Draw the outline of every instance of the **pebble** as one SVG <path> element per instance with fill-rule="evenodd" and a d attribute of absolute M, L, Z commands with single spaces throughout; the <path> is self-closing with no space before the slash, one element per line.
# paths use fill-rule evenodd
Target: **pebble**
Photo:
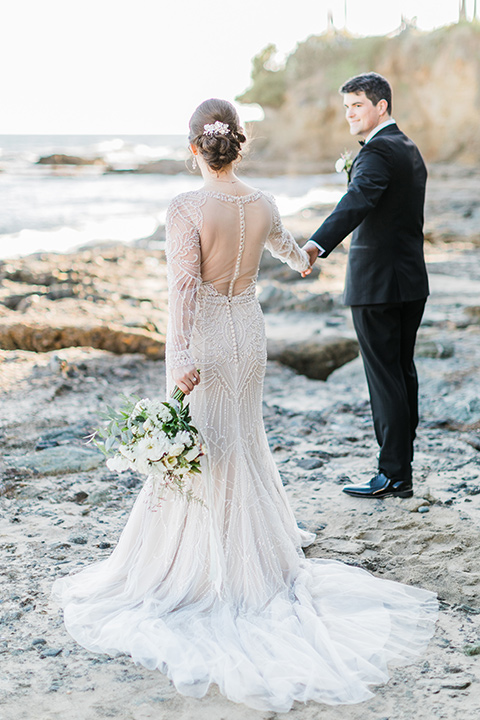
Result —
<path fill-rule="evenodd" d="M 43 645 L 47 643 L 47 641 L 43 638 L 35 638 L 32 642 L 32 646 L 41 645 Z"/>
<path fill-rule="evenodd" d="M 69 538 L 69 542 L 79 545 L 87 544 L 88 540 L 85 536 L 81 535 L 77 536 L 76 535 L 74 536 L 70 536 Z"/>
<path fill-rule="evenodd" d="M 40 657 L 44 658 L 45 657 L 55 657 L 59 655 L 62 651 L 63 648 L 48 648 L 43 650 L 42 651 Z"/>
<path fill-rule="evenodd" d="M 428 506 L 423 505 L 418 508 L 417 512 L 423 514 L 428 513 L 430 509 Z"/>
<path fill-rule="evenodd" d="M 74 502 L 79 504 L 84 502 L 88 497 L 88 493 L 84 491 L 79 491 L 75 493 L 71 499 Z"/>
<path fill-rule="evenodd" d="M 459 680 L 456 682 L 450 679 L 446 679 L 441 682 L 441 688 L 446 689 L 459 690 L 463 690 L 467 688 L 471 685 L 471 680 Z"/>

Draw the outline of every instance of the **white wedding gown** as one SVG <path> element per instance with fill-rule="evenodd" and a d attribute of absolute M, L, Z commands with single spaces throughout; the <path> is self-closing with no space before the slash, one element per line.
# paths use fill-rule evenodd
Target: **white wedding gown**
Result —
<path fill-rule="evenodd" d="M 294 701 L 316 701 L 330 704 L 359 702 L 373 696 L 368 686 L 388 680 L 387 663 L 406 664 L 423 652 L 433 632 L 438 605 L 434 593 L 374 577 L 367 572 L 333 560 L 305 559 L 301 547 L 312 543 L 315 537 L 298 529 L 269 449 L 262 419 L 262 391 L 266 362 L 266 346 L 263 317 L 255 293 L 256 273 L 264 246 L 298 271 L 308 268 L 307 257 L 282 225 L 273 197 L 258 191 L 239 197 L 201 190 L 177 196 L 170 205 L 167 222 L 170 320 L 167 344 L 167 368 L 194 364 L 201 370 L 201 382 L 190 396 L 192 417 L 208 448 L 208 460 L 193 489 L 205 505 L 174 498 L 155 510 L 150 504 L 148 479 L 138 497 L 115 550 L 109 558 L 54 582 L 53 597 L 63 606 L 66 628 L 79 643 L 93 652 L 130 654 L 134 662 L 166 673 L 180 693 L 201 698 L 213 682 L 227 698 L 260 710 L 289 711 Z"/>

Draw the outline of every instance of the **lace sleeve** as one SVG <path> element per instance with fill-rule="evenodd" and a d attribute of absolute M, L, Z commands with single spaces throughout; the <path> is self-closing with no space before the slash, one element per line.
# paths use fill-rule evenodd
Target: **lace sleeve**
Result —
<path fill-rule="evenodd" d="M 173 199 L 168 208 L 166 223 L 166 247 L 168 290 L 169 314 L 166 349 L 166 361 L 170 370 L 175 368 L 195 364 L 189 350 L 192 329 L 195 316 L 197 290 L 201 281 L 200 270 L 201 253 L 200 242 L 201 213 L 197 204 L 192 201 L 187 193 Z"/>
<path fill-rule="evenodd" d="M 265 193 L 272 207 L 272 226 L 265 246 L 273 256 L 288 264 L 293 269 L 299 272 L 307 270 L 310 266 L 309 258 L 306 252 L 300 248 L 290 232 L 283 226 L 278 208 L 272 195 Z"/>

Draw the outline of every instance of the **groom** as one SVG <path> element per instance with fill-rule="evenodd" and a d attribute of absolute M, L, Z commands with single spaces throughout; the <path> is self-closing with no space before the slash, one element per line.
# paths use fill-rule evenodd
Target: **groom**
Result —
<path fill-rule="evenodd" d="M 333 211 L 304 247 L 313 265 L 318 256 L 325 258 L 353 230 L 348 259 L 344 303 L 350 306 L 363 360 L 369 391 L 376 437 L 380 447 L 378 473 L 366 484 L 345 486 L 343 490 L 349 495 L 372 498 L 395 496 L 404 498 L 413 496 L 412 473 L 413 443 L 418 422 L 418 381 L 413 357 L 416 334 L 421 321 L 428 292 L 428 282 L 423 251 L 423 212 L 427 172 L 419 151 L 413 142 L 401 132 L 391 116 L 391 87 L 385 78 L 375 73 L 366 73 L 348 80 L 341 88 L 351 134 L 362 137 L 361 148 L 350 168 L 348 190 Z"/>

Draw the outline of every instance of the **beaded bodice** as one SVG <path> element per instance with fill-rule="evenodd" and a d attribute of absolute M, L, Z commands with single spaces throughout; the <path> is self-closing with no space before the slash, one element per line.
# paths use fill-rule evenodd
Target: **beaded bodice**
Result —
<path fill-rule="evenodd" d="M 292 235 L 283 227 L 278 209 L 272 196 L 259 190 L 240 196 L 206 190 L 200 190 L 182 194 L 173 199 L 167 212 L 167 252 L 169 297 L 169 327 L 167 341 L 167 362 L 170 369 L 194 364 L 190 349 L 191 335 L 197 309 L 198 290 L 201 285 L 208 285 L 215 294 L 226 297 L 225 311 L 230 315 L 230 303 L 247 290 L 255 286 L 261 255 L 265 247 L 275 256 L 299 271 L 306 270 L 309 264 L 307 254 L 299 248 Z"/>

